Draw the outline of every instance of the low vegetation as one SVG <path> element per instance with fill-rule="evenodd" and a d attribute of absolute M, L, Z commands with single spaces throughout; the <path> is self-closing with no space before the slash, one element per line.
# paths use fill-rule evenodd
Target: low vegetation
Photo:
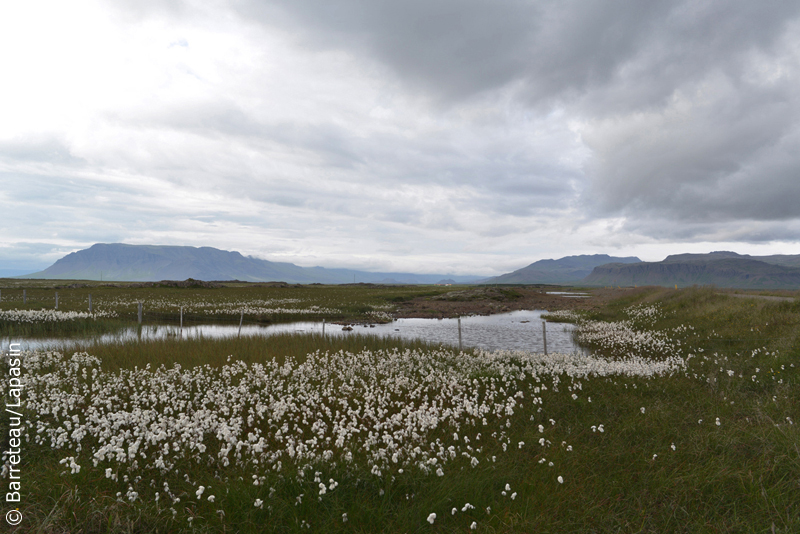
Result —
<path fill-rule="evenodd" d="M 368 338 L 334 339 L 296 335 L 268 339 L 165 341 L 91 347 L 86 353 L 28 353 L 24 357 L 26 435 L 20 468 L 23 475 L 22 532 L 800 532 L 800 306 L 799 302 L 735 298 L 707 289 L 667 290 L 640 287 L 598 312 L 558 316 L 578 321 L 581 343 L 593 348 L 593 355 L 459 352 L 449 348 Z M 369 299 L 354 286 L 313 305 L 344 309 L 354 306 L 379 306 L 402 292 Z M 7 419 L 0 422 L 1 435 L 8 436 Z"/>
<path fill-rule="evenodd" d="M 436 296 L 459 289 L 459 287 L 411 286 L 385 286 L 365 284 L 342 286 L 231 283 L 202 286 L 188 284 L 184 287 L 153 283 L 127 284 L 75 283 L 58 286 L 51 281 L 49 287 L 41 281 L 17 281 L 3 280 L 5 287 L 0 288 L 0 336 L 80 336 L 110 332 L 138 324 L 138 304 L 142 302 L 143 324 L 179 324 L 182 311 L 184 325 L 205 323 L 236 324 L 242 319 L 245 324 L 267 324 L 311 320 L 378 322 L 390 322 L 397 304 L 422 296 Z M 92 313 L 88 314 L 90 299 Z"/>

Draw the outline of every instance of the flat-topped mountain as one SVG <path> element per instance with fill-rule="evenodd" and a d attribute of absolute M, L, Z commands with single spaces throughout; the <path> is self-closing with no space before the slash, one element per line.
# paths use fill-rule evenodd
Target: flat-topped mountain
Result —
<path fill-rule="evenodd" d="M 581 282 L 587 285 L 615 286 L 650 285 L 672 286 L 713 285 L 724 288 L 761 289 L 800 289 L 800 255 L 749 256 L 726 251 L 720 251 L 707 254 L 686 254 L 672 255 L 660 262 L 644 262 L 636 264 L 613 263 L 598 266 Z"/>
<path fill-rule="evenodd" d="M 540 260 L 516 271 L 481 281 L 481 283 L 494 284 L 562 284 L 567 285 L 577 283 L 590 274 L 596 266 L 611 263 L 619 263 L 624 264 L 642 262 L 638 257 L 615 257 L 604 254 L 568 256 L 557 260 L 550 259 Z"/>
<path fill-rule="evenodd" d="M 478 280 L 477 276 L 457 276 L 445 274 L 378 273 L 346 269 L 329 269 L 321 267 L 304 268 L 291 263 L 275 262 L 244 256 L 238 252 L 225 251 L 210 247 L 169 246 L 114 244 L 95 244 L 89 248 L 68 254 L 43 271 L 24 276 L 24 278 L 100 280 L 115 281 L 141 281 L 184 280 L 190 278 L 197 280 L 237 280 L 254 282 L 281 281 L 292 283 L 315 283 L 334 284 L 359 282 L 378 283 L 390 278 L 394 283 L 415 284 L 433 284 L 445 277 L 464 283 Z"/>

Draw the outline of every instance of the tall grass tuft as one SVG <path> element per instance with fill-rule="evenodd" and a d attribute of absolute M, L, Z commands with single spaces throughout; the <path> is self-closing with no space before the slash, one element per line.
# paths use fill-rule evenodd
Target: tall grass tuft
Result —
<path fill-rule="evenodd" d="M 318 351 L 326 352 L 358 352 L 364 350 L 374 351 L 394 349 L 428 351 L 438 349 L 440 345 L 419 340 L 409 340 L 365 334 L 355 334 L 344 336 L 324 336 L 320 334 L 298 333 L 280 333 L 275 335 L 220 338 L 193 338 L 189 339 L 167 338 L 129 342 L 95 343 L 79 349 L 101 359 L 103 369 L 107 371 L 160 366 L 164 365 L 169 367 L 176 363 L 186 368 L 208 365 L 218 367 L 232 361 L 241 361 L 249 364 L 275 361 L 282 363 L 289 357 L 301 363 L 308 354 Z M 64 347 L 59 352 L 68 353 L 76 349 Z"/>

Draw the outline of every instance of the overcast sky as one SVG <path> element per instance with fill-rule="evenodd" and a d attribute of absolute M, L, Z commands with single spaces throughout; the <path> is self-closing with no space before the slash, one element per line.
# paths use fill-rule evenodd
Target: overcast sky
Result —
<path fill-rule="evenodd" d="M 600 253 L 657 261 L 672 253 L 729 250 L 751 254 L 800 253 L 800 1 L 765 1 L 287 0 L 28 0 L 0 3 L 0 269 L 40 270 L 68 253 L 99 242 L 211 246 L 274 261 L 369 270 L 497 275 L 545 258 Z"/>

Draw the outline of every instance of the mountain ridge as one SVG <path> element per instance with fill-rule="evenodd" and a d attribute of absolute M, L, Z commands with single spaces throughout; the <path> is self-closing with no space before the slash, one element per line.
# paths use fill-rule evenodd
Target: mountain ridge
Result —
<path fill-rule="evenodd" d="M 604 254 L 595 254 L 593 255 L 579 255 L 567 256 L 556 260 L 552 259 L 543 259 L 515 271 L 480 281 L 480 283 L 493 284 L 542 284 L 565 285 L 579 282 L 591 273 L 594 267 L 608 263 L 636 263 L 642 261 L 637 257 L 615 257 Z"/>
<path fill-rule="evenodd" d="M 459 283 L 466 283 L 478 280 L 479 276 L 459 276 L 448 274 L 429 274 L 372 272 L 349 269 L 316 267 L 302 267 L 286 262 L 274 262 L 243 255 L 239 252 L 222 250 L 211 247 L 193 247 L 187 246 L 110 244 L 98 243 L 88 248 L 68 254 L 44 270 L 16 278 L 57 279 L 74 279 L 139 282 L 189 279 L 213 281 L 239 280 L 253 282 L 281 281 L 289 283 L 320 283 L 331 284 L 352 283 L 355 279 L 359 282 L 378 283 L 387 279 L 394 279 L 396 283 L 409 284 L 421 284 L 434 283 L 446 277 L 454 279 Z"/>
<path fill-rule="evenodd" d="M 712 285 L 722 288 L 761 289 L 800 289 L 800 255 L 749 256 L 727 251 L 718 251 L 706 254 L 682 254 L 669 256 L 660 262 L 644 262 L 637 264 L 612 263 L 598 266 L 582 281 L 584 285 L 599 286 L 619 286 L 652 285 L 684 287 L 694 285 Z"/>

